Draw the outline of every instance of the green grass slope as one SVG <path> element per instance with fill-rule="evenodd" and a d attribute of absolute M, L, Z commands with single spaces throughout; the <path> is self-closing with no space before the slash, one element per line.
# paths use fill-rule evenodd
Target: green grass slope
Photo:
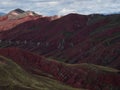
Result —
<path fill-rule="evenodd" d="M 80 63 L 82 64 L 67 64 L 68 66 L 80 68 L 84 68 L 84 69 L 96 71 L 110 73 L 116 73 L 120 72 L 120 70 L 119 70 L 109 67 L 102 66 L 98 65 L 85 63 Z"/>

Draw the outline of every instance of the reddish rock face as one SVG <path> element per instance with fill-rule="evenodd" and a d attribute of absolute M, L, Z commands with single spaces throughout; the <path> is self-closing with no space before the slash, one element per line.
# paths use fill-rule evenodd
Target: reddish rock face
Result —
<path fill-rule="evenodd" d="M 54 60 L 50 60 L 44 57 L 19 49 L 15 48 L 7 48 L 5 49 L 0 49 L 0 55 L 2 55 L 6 57 L 11 59 L 22 67 L 27 71 L 31 72 L 35 74 L 41 74 L 41 71 L 45 73 L 49 76 L 50 75 L 52 75 L 52 78 L 56 79 L 74 87 L 81 88 L 83 88 L 91 90 L 97 90 L 99 89 L 106 90 L 106 88 L 111 88 L 115 89 L 118 88 L 117 90 L 120 88 L 120 75 L 119 75 L 117 70 L 109 71 L 108 69 L 108 71 L 104 69 L 98 67 L 91 64 L 78 64 L 72 65 L 58 62 Z"/>
<path fill-rule="evenodd" d="M 42 17 L 42 16 L 35 13 L 31 11 L 24 11 L 20 9 L 16 9 L 12 11 L 7 14 L 8 15 L 2 16 L 0 18 L 0 32 L 3 31 L 9 30 L 22 23 L 29 21 L 35 20 Z"/>
<path fill-rule="evenodd" d="M 20 24 L 28 21 L 35 20 L 39 18 L 39 16 L 34 16 L 36 17 L 30 16 L 28 16 L 23 18 L 17 19 L 12 19 L 14 20 L 10 19 L 9 19 L 8 15 L 6 16 L 4 16 L 0 17 L 0 32 L 4 31 L 9 30 Z"/>
<path fill-rule="evenodd" d="M 92 15 L 84 16 L 86 15 L 72 14 L 68 14 L 70 15 L 63 16 L 59 18 L 53 19 L 55 17 L 48 17 L 28 16 L 20 19 L 9 21 L 6 16 L 5 18 L 4 16 L 3 21 L 0 21 L 0 26 L 1 24 L 0 30 L 9 30 L 0 33 L 0 39 L 4 41 L 9 42 L 10 40 L 14 43 L 12 44 L 7 45 L 4 47 L 15 46 L 13 47 L 18 47 L 37 53 L 43 55 L 47 57 L 52 57 L 60 60 L 61 61 L 63 60 L 64 62 L 69 63 L 90 63 L 101 65 L 108 66 L 120 69 L 120 64 L 119 60 L 120 56 L 120 34 L 119 36 L 120 29 L 119 25 L 120 19 L 119 15 L 106 15 L 108 16 L 94 14 Z M 20 42 L 20 44 L 16 44 L 15 42 Z M 25 42 L 27 43 L 25 45 L 24 41 Z"/>

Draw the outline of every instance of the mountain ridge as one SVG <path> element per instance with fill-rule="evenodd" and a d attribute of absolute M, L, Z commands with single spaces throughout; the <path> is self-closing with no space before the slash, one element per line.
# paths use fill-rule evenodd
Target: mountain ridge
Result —
<path fill-rule="evenodd" d="M 66 90 L 65 88 L 75 87 L 79 89 L 83 88 L 89 90 L 119 90 L 120 88 L 120 50 L 120 14 L 108 15 L 97 14 L 85 15 L 81 15 L 76 13 L 72 13 L 64 16 L 55 16 L 29 15 L 30 12 L 16 9 L 12 12 L 17 11 L 17 14 L 11 16 L 16 18 L 7 17 L 10 13 L 0 17 L 0 55 L 10 59 L 28 73 L 42 76 L 46 78 L 50 78 L 50 82 L 55 79 L 57 81 L 69 86 L 71 87 L 66 87 L 61 90 Z M 4 65 L 4 60 L 0 59 L 0 65 Z M 51 87 L 56 90 L 56 86 Z M 49 87 L 48 90 L 52 88 Z M 24 77 L 24 72 L 23 75 Z M 43 83 L 45 82 L 40 82 Z"/>
<path fill-rule="evenodd" d="M 119 30 L 120 15 L 116 15 L 104 16 L 98 15 L 88 16 L 76 14 L 68 14 L 70 15 L 63 16 L 60 18 L 52 21 L 48 18 L 45 17 L 41 18 L 38 17 L 37 19 L 33 20 L 24 21 L 24 23 L 19 24 L 15 27 L 6 31 L 0 33 L 0 39 L 4 41 L 9 41 L 9 40 L 14 42 L 18 41 L 22 43 L 21 45 L 20 43 L 21 48 L 23 48 L 44 55 L 48 57 L 51 57 L 59 59 L 63 59 L 66 60 L 63 62 L 72 63 L 82 63 L 80 62 L 87 63 L 85 62 L 101 65 L 107 65 L 116 68 L 120 69 L 119 58 L 119 34 L 120 28 Z M 110 59 L 115 52 L 116 54 L 113 59 L 109 60 L 109 57 Z M 111 53 L 108 57 L 106 52 L 107 52 Z M 97 52 L 99 56 L 100 55 L 98 59 L 97 57 Z M 98 49 L 103 47 L 103 50 Z M 12 36 L 16 35 L 17 36 L 13 37 Z M 15 44 L 15 46 L 20 46 Z M 28 47 L 32 49 L 27 49 Z M 24 43 L 25 42 L 28 44 L 24 44 Z M 115 63 L 114 65 L 111 63 Z M 114 52 L 110 51 L 113 50 Z"/>
<path fill-rule="evenodd" d="M 1 13 L 0 11 L 0 16 L 2 16 L 6 14 L 2 12 Z"/>

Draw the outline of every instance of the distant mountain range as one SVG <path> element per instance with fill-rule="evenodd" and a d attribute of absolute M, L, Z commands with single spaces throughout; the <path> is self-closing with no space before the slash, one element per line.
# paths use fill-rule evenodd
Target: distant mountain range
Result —
<path fill-rule="evenodd" d="M 32 11 L 25 11 L 18 8 L 9 12 L 9 13 L 1 17 L 0 18 L 0 76 L 0 84 L 4 81 L 4 85 L 1 84 L 0 89 L 7 88 L 9 89 L 14 88 L 18 90 L 21 88 L 24 90 L 41 90 L 45 89 L 50 90 L 120 90 L 120 31 L 120 14 L 102 15 L 100 14 L 82 15 L 75 13 L 71 13 L 67 15 L 63 16 L 46 16 L 40 15 Z M 2 77 L 4 76 L 8 79 Z M 7 74 L 9 75 L 7 78 Z"/>
<path fill-rule="evenodd" d="M 5 14 L 5 13 L 0 12 L 0 16 L 6 15 Z"/>

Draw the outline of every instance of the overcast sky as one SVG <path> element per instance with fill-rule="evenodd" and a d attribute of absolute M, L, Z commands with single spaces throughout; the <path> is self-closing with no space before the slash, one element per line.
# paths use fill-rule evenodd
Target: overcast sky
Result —
<path fill-rule="evenodd" d="M 120 12 L 120 0 L 0 0 L 0 12 L 5 12 L 5 13 L 17 8 L 20 8 L 24 10 L 30 10 L 40 13 L 38 14 L 47 15 L 65 15 L 69 13 L 76 13 L 83 14 L 100 13 L 104 13 L 106 14 L 111 13 L 115 13 Z"/>

